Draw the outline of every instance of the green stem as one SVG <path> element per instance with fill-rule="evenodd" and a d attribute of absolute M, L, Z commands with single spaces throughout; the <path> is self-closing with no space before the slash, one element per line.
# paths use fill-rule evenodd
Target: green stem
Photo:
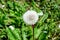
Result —
<path fill-rule="evenodd" d="M 33 40 L 34 40 L 34 27 L 33 29 Z"/>
<path fill-rule="evenodd" d="M 33 40 L 34 40 L 34 25 L 32 25 L 33 31 Z"/>

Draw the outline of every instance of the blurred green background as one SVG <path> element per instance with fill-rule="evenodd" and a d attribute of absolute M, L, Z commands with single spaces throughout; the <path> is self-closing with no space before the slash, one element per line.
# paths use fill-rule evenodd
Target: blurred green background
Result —
<path fill-rule="evenodd" d="M 28 10 L 34 10 L 38 12 L 38 13 L 42 11 L 44 13 L 42 17 L 41 15 L 39 18 L 39 20 L 35 25 L 34 32 L 34 36 L 35 40 L 60 40 L 60 30 L 59 26 L 60 22 L 60 0 L 0 0 L 0 40 L 33 40 L 32 35 L 33 37 L 32 26 L 26 25 L 23 20 L 22 17 L 24 13 Z M 14 30 L 12 30 L 8 27 L 10 26 L 13 26 L 14 28 Z"/>

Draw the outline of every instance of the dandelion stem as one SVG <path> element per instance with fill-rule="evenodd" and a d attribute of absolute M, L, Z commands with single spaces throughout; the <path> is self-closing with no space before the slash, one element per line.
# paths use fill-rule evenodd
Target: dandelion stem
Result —
<path fill-rule="evenodd" d="M 34 25 L 32 25 L 33 31 L 33 40 L 34 40 Z"/>

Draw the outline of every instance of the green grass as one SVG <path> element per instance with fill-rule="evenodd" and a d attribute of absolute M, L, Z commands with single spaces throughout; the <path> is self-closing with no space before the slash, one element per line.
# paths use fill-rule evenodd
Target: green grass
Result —
<path fill-rule="evenodd" d="M 13 0 L 15 1 L 9 0 L 5 1 L 7 0 L 0 0 L 0 4 L 4 5 L 6 6 L 2 9 L 1 7 L 0 10 L 0 39 L 2 40 L 6 39 L 7 40 L 33 40 L 32 36 L 33 38 L 33 30 L 31 26 L 25 24 L 22 18 L 23 14 L 28 10 L 34 10 L 39 13 L 39 12 L 43 11 L 44 15 L 39 17 L 39 21 L 35 24 L 34 32 L 34 36 L 35 40 L 54 40 L 52 39 L 56 40 L 60 40 L 60 27 L 59 29 L 58 25 L 60 22 L 60 1 L 58 0 L 50 0 L 52 1 L 48 0 L 39 0 L 41 1 L 35 0 L 37 1 L 31 0 L 31 2 L 26 0 L 25 1 L 21 0 L 19 1 Z M 12 31 L 9 27 L 10 25 L 14 26 L 15 29 L 13 30 Z M 45 31 L 48 33 L 43 32 Z"/>

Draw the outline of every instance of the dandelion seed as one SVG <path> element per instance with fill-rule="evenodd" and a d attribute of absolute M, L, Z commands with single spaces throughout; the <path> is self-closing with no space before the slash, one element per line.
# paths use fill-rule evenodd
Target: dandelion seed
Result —
<path fill-rule="evenodd" d="M 14 27 L 13 26 L 9 26 L 10 29 L 13 30 L 14 30 Z"/>
<path fill-rule="evenodd" d="M 47 31 L 44 31 L 44 33 L 47 33 Z"/>
<path fill-rule="evenodd" d="M 60 29 L 60 25 L 59 23 L 59 27 Z"/>
<path fill-rule="evenodd" d="M 2 9 L 6 6 L 1 4 L 0 4 L 0 8 L 2 8 Z"/>
<path fill-rule="evenodd" d="M 38 12 L 38 16 L 42 16 L 43 14 L 42 10 L 39 14 Z"/>
<path fill-rule="evenodd" d="M 32 10 L 27 10 L 29 11 L 25 12 L 24 16 L 23 14 L 23 19 L 25 23 L 29 25 L 33 25 L 38 21 L 38 17 L 37 12 L 36 12 Z"/>
<path fill-rule="evenodd" d="M 4 6 L 6 5 L 2 5 L 2 8 L 6 7 Z"/>

